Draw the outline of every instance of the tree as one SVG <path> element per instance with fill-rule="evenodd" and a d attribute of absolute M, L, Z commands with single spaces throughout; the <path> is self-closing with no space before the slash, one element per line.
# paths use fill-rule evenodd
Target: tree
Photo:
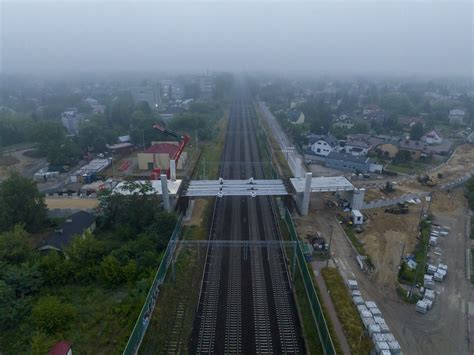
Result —
<path fill-rule="evenodd" d="M 55 339 L 51 336 L 43 333 L 44 332 L 37 332 L 32 336 L 31 341 L 31 354 L 34 355 L 43 355 L 48 353 L 49 351 L 53 346 L 59 339 Z"/>
<path fill-rule="evenodd" d="M 11 326 L 11 322 L 14 322 L 17 318 L 18 313 L 18 309 L 16 305 L 16 297 L 14 289 L 4 281 L 0 280 L 0 329 L 5 329 Z"/>
<path fill-rule="evenodd" d="M 39 270 L 41 271 L 44 282 L 50 285 L 65 284 L 70 279 L 71 273 L 71 263 L 62 255 L 58 252 L 52 251 L 40 259 Z"/>
<path fill-rule="evenodd" d="M 24 298 L 27 296 L 32 295 L 38 292 L 43 283 L 42 275 L 38 268 L 37 264 L 31 264 L 26 263 L 19 265 L 8 265 L 2 269 L 1 274 L 1 278 L 9 285 L 14 289 L 17 298 L 20 299 Z"/>
<path fill-rule="evenodd" d="M 0 235 L 0 262 L 4 262 L 10 264 L 17 264 L 21 263 L 26 262 L 31 255 L 32 251 L 30 246 L 28 242 L 28 234 L 21 225 L 17 225 L 10 231 Z"/>
<path fill-rule="evenodd" d="M 121 266 L 118 260 L 113 256 L 109 255 L 104 258 L 100 264 L 100 274 L 101 278 L 107 285 L 111 287 L 115 287 L 119 285 L 124 281 L 125 277 Z"/>
<path fill-rule="evenodd" d="M 66 250 L 66 255 L 68 256 L 71 267 L 71 274 L 77 281 L 89 282 L 97 279 L 99 267 L 99 262 L 106 253 L 105 247 L 103 242 L 98 240 L 90 233 L 86 233 L 83 238 L 79 237 L 74 238 L 70 246 Z"/>
<path fill-rule="evenodd" d="M 41 121 L 36 124 L 32 131 L 32 137 L 38 144 L 38 149 L 40 153 L 46 155 L 49 162 L 54 165 L 69 165 L 74 163 L 80 155 L 80 150 L 77 144 L 66 136 L 66 130 L 60 123 L 49 121 Z"/>
<path fill-rule="evenodd" d="M 411 161 L 411 155 L 409 151 L 405 150 L 399 150 L 394 159 L 394 164 L 402 164 Z"/>
<path fill-rule="evenodd" d="M 54 334 L 62 330 L 69 329 L 76 312 L 74 307 L 71 305 L 66 303 L 62 303 L 56 296 L 46 296 L 39 299 L 32 311 L 32 319 L 37 329 L 47 334 Z"/>
<path fill-rule="evenodd" d="M 423 127 L 422 123 L 418 122 L 412 126 L 412 127 L 410 131 L 410 138 L 413 140 L 420 140 L 423 135 Z"/>
<path fill-rule="evenodd" d="M 9 230 L 18 224 L 23 224 L 28 232 L 35 232 L 41 229 L 45 225 L 47 211 L 43 196 L 38 190 L 36 183 L 29 179 L 21 176 L 17 173 L 12 173 L 0 186 L 0 232 Z"/>

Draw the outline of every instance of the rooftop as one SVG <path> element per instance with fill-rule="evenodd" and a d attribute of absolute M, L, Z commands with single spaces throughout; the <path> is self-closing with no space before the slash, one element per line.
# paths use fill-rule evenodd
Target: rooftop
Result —
<path fill-rule="evenodd" d="M 56 230 L 49 234 L 42 246 L 40 246 L 40 250 L 47 246 L 51 246 L 57 249 L 62 250 L 70 244 L 73 238 L 77 235 L 82 235 L 95 221 L 96 217 L 92 214 L 88 212 L 84 211 L 80 211 L 68 217 L 67 221 L 63 223 L 56 227 Z"/>
<path fill-rule="evenodd" d="M 311 183 L 311 192 L 325 192 L 332 191 L 330 192 L 339 191 L 350 191 L 354 190 L 354 187 L 349 180 L 348 180 L 343 176 L 338 176 L 334 177 L 313 177 Z M 305 178 L 290 178 L 290 180 L 297 193 L 304 192 Z"/>
<path fill-rule="evenodd" d="M 172 156 L 177 152 L 179 148 L 178 145 L 171 143 L 159 143 L 151 146 L 145 150 L 145 153 L 160 154 L 167 154 L 171 156 Z"/>
<path fill-rule="evenodd" d="M 49 355 L 66 355 L 71 348 L 72 345 L 68 342 L 63 340 L 57 343 L 53 346 L 49 352 Z"/>
<path fill-rule="evenodd" d="M 371 159 L 365 156 L 355 156 L 351 154 L 347 153 L 330 152 L 327 157 L 327 159 L 329 159 L 345 161 L 364 164 L 365 163 L 371 163 L 372 161 Z"/>

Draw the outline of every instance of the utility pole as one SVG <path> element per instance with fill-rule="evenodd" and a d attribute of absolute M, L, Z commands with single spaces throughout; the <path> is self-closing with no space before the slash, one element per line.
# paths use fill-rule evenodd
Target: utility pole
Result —
<path fill-rule="evenodd" d="M 331 257 L 331 246 L 333 234 L 333 226 L 332 224 L 330 225 L 331 229 L 330 237 L 328 247 L 328 253 L 326 263 L 326 268 L 328 268 L 329 261 Z"/>
<path fill-rule="evenodd" d="M 145 140 L 144 130 L 142 130 L 142 136 L 143 150 L 144 150 L 146 149 Z"/>

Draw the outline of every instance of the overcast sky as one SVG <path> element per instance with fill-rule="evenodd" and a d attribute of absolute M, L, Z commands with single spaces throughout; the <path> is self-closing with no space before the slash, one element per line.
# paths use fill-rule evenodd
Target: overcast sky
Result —
<path fill-rule="evenodd" d="M 325 73 L 373 73 L 447 75 L 454 74 L 473 75 L 473 15 L 473 2 L 407 1 L 390 2 L 380 1 L 364 2 L 355 0 L 323 2 L 240 2 L 218 1 L 210 2 L 182 1 L 171 3 L 96 1 L 80 2 L 64 1 L 48 2 L 0 1 L 1 43 L 1 72 L 55 72 L 135 70 L 146 71 L 192 71 L 219 70 L 244 71 L 251 70 Z"/>

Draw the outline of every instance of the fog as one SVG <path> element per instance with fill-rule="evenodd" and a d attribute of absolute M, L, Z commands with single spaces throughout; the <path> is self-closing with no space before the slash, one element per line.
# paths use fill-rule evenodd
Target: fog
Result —
<path fill-rule="evenodd" d="M 179 2 L 171 3 L 91 1 L 87 2 L 2 2 L 0 6 L 1 16 L 1 72 L 52 73 L 64 72 L 137 70 L 146 71 L 201 71 L 212 70 L 327 73 L 374 73 L 440 75 L 473 75 L 473 6 L 471 1 L 465 2 L 363 2 L 354 0 L 342 2 L 239 2 Z"/>

